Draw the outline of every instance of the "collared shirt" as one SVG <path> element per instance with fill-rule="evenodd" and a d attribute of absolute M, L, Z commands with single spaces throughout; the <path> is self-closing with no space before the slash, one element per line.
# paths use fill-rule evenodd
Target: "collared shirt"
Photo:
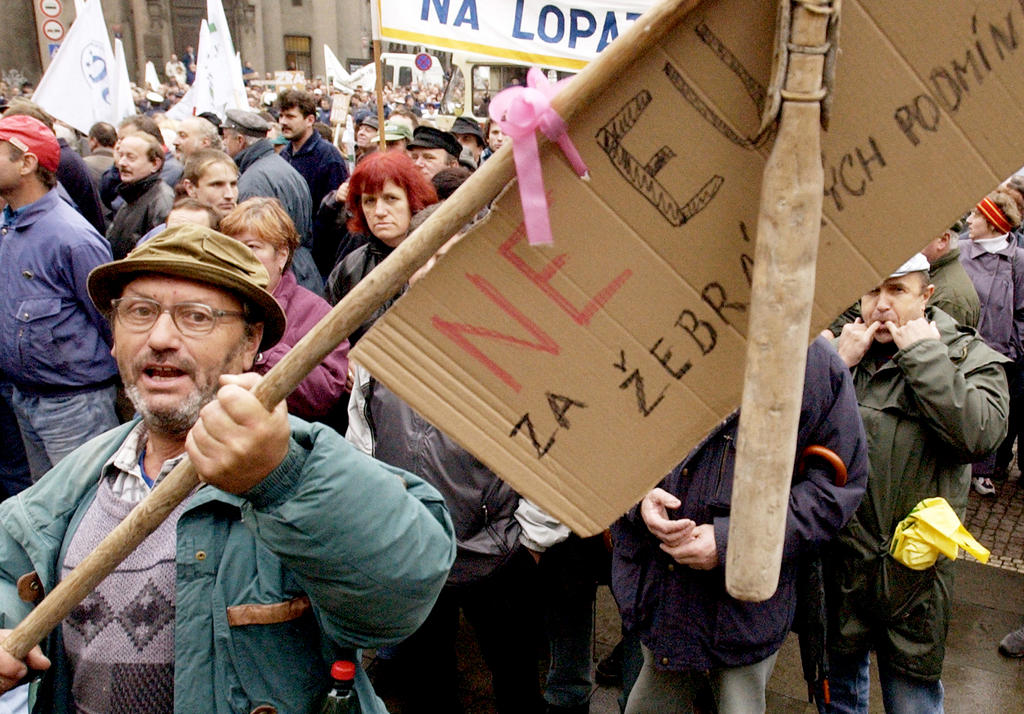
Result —
<path fill-rule="evenodd" d="M 104 466 L 100 477 L 112 479 L 111 490 L 118 498 L 131 503 L 139 503 L 151 492 L 151 487 L 143 477 L 139 462 L 148 437 L 148 431 L 144 422 L 140 421 L 132 430 L 121 445 Z M 153 479 L 153 487 L 160 483 L 163 479 L 186 455 L 182 453 L 164 462 L 159 472 Z"/>
<path fill-rule="evenodd" d="M 3 210 L 3 219 L 2 224 L 4 228 L 12 225 L 17 222 L 25 207 L 18 209 L 12 209 L 10 205 L 6 205 Z"/>

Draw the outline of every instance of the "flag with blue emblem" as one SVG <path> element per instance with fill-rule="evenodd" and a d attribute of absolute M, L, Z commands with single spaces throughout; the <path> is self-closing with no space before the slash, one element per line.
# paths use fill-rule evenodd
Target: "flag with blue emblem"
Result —
<path fill-rule="evenodd" d="M 105 23 L 100 0 L 85 0 L 76 3 L 77 16 L 31 99 L 56 118 L 86 134 L 95 122 L 104 121 L 116 124 L 122 117 L 118 115 L 116 62 Z"/>

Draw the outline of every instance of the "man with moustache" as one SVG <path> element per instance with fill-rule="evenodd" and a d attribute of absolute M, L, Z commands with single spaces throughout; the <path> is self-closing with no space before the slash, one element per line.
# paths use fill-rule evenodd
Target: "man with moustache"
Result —
<path fill-rule="evenodd" d="M 338 188 L 349 176 L 348 168 L 339 150 L 312 128 L 316 118 L 316 101 L 310 93 L 299 90 L 285 90 L 278 95 L 277 103 L 280 110 L 279 122 L 283 136 L 290 141 L 279 155 L 293 166 L 305 180 L 308 186 L 314 211 L 318 207 L 324 196 Z"/>
<path fill-rule="evenodd" d="M 138 243 L 139 239 L 156 226 L 164 222 L 174 202 L 174 190 L 160 178 L 164 160 L 164 153 L 159 142 L 146 133 L 138 132 L 122 137 L 115 150 L 115 163 L 121 182 L 116 193 L 124 200 L 124 204 L 118 209 L 107 231 L 114 260 L 122 258 Z"/>
<path fill-rule="evenodd" d="M 927 259 L 919 253 L 861 299 L 861 318 L 844 326 L 836 344 L 840 356 L 850 369 L 868 440 L 870 469 L 866 494 L 854 516 L 833 542 L 825 561 L 830 628 L 831 704 L 818 703 L 821 712 L 868 712 L 869 651 L 875 650 L 886 712 L 942 712 L 943 706 L 942 667 L 952 602 L 953 562 L 941 556 L 934 566 L 924 570 L 909 569 L 888 555 L 896 525 L 923 499 L 942 496 L 963 519 L 970 485 L 970 464 L 995 449 L 1005 435 L 1009 400 L 1002 356 L 986 345 L 972 329 L 960 326 L 944 312 L 927 304 L 933 293 Z"/>
<path fill-rule="evenodd" d="M 0 505 L 0 628 L 11 628 L 30 611 L 16 584 L 32 581 L 35 592 L 48 592 L 188 453 L 202 484 L 22 663 L 0 651 L 0 675 L 8 684 L 43 671 L 34 711 L 275 712 L 316 710 L 331 684 L 330 666 L 337 659 L 356 663 L 355 686 L 363 713 L 385 712 L 361 668 L 358 648 L 397 642 L 413 632 L 431 609 L 454 557 L 453 527 L 440 495 L 418 477 L 362 455 L 330 428 L 288 417 L 284 401 L 268 412 L 249 390 L 260 378 L 248 373 L 259 350 L 273 346 L 285 329 L 285 316 L 269 291 L 266 269 L 245 245 L 208 228 L 186 225 L 168 229 L 120 260 L 100 266 L 89 275 L 89 296 L 112 319 L 113 349 L 127 391 L 141 416 L 88 442 L 32 487 Z"/>

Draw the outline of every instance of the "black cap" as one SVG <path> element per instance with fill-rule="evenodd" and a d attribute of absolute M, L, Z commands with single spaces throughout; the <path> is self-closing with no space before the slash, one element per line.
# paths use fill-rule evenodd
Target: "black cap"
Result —
<path fill-rule="evenodd" d="M 256 113 L 237 109 L 228 109 L 226 112 L 226 120 L 223 125 L 223 129 L 229 129 L 237 132 L 242 135 L 260 138 L 265 137 L 269 129 L 269 124 L 260 116 Z"/>
<path fill-rule="evenodd" d="M 218 115 L 211 111 L 208 111 L 195 115 L 199 118 L 205 119 L 215 126 L 219 136 L 223 136 L 223 132 L 222 121 Z M 183 93 L 179 93 L 179 97 L 183 96 Z"/>
<path fill-rule="evenodd" d="M 354 128 L 357 128 L 362 125 L 368 125 L 375 129 L 379 129 L 379 123 L 377 115 L 369 110 L 364 109 L 357 112 L 354 117 Z"/>
<path fill-rule="evenodd" d="M 197 117 L 205 119 L 213 124 L 218 128 L 222 126 L 222 121 L 218 115 L 211 111 L 207 111 L 198 114 Z"/>
<path fill-rule="evenodd" d="M 414 129 L 413 140 L 407 144 L 407 149 L 421 148 L 432 149 L 443 149 L 453 157 L 458 158 L 462 150 L 461 145 L 453 133 L 444 131 L 428 126 L 420 126 Z"/>
<path fill-rule="evenodd" d="M 486 143 L 485 138 L 479 123 L 476 120 L 469 117 L 460 116 L 455 119 L 451 128 L 451 133 L 457 135 L 462 134 L 466 134 L 474 136 L 481 147 L 485 147 Z"/>

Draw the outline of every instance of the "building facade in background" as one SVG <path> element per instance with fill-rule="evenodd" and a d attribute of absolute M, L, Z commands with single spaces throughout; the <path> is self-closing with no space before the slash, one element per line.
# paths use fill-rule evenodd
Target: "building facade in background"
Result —
<path fill-rule="evenodd" d="M 323 44 L 329 45 L 347 69 L 354 65 L 365 63 L 371 55 L 369 0 L 222 0 L 235 49 L 240 52 L 243 62 L 250 62 L 262 78 L 266 72 L 291 69 L 304 71 L 308 77 L 325 75 Z M 102 0 L 107 27 L 112 36 L 119 36 L 124 41 L 131 80 L 141 83 L 145 62 L 152 61 L 162 81 L 164 65 L 172 53 L 181 57 L 189 46 L 197 48 L 200 22 L 206 15 L 206 0 Z M 50 44 L 37 30 L 37 6 L 44 6 L 49 12 L 62 7 L 60 20 L 69 25 L 74 16 L 74 0 L 4 0 L 4 22 L 0 28 L 0 72 L 18 71 L 31 83 L 37 83 L 44 69 L 42 57 Z"/>

